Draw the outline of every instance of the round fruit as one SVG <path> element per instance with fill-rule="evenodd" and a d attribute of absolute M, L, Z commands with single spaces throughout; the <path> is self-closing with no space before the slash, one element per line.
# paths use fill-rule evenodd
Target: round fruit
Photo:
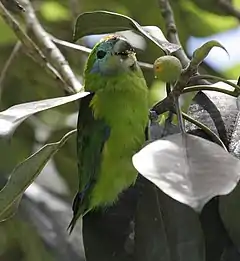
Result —
<path fill-rule="evenodd" d="M 178 80 L 180 75 L 181 75 L 182 70 L 182 66 L 180 61 L 176 57 L 167 55 L 168 56 L 163 56 L 157 59 L 154 63 L 154 71 L 155 77 L 164 82 L 173 82 Z"/>

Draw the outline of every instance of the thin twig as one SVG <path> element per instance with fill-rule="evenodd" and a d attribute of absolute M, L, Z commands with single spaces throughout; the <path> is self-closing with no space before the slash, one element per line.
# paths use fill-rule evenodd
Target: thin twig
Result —
<path fill-rule="evenodd" d="M 204 131 L 211 137 L 212 137 L 212 140 L 221 146 L 227 151 L 228 151 L 225 145 L 222 140 L 221 140 L 217 134 L 216 134 L 210 129 L 205 125 L 202 123 L 196 120 L 187 114 L 182 112 L 182 115 L 184 119 L 190 122 L 198 127 Z"/>
<path fill-rule="evenodd" d="M 93 49 L 84 46 L 71 43 L 57 38 L 50 35 L 48 36 L 51 37 L 52 41 L 59 45 L 64 46 L 69 48 L 74 49 L 78 51 L 89 54 L 92 50 Z M 141 68 L 151 70 L 153 69 L 153 64 L 151 64 L 139 61 L 140 62 L 138 62 Z"/>
<path fill-rule="evenodd" d="M 188 66 L 183 72 L 180 77 L 179 81 L 176 84 L 173 89 L 166 98 L 154 105 L 152 109 L 153 110 L 159 115 L 165 112 L 171 110 L 169 111 L 173 110 L 175 97 L 179 97 L 188 83 L 191 76 L 196 74 L 196 68 Z"/>
<path fill-rule="evenodd" d="M 162 17 L 164 18 L 167 32 L 167 38 L 170 42 L 178 45 L 182 47 L 177 51 L 175 53 L 176 57 L 181 61 L 183 68 L 186 68 L 188 66 L 189 62 L 189 60 L 186 54 L 183 49 L 181 44 L 179 38 L 175 21 L 173 11 L 170 4 L 168 0 L 158 0 L 159 6 L 161 10 Z"/>
<path fill-rule="evenodd" d="M 179 102 L 179 97 L 174 97 L 174 101 L 176 112 L 177 117 L 178 121 L 178 125 L 181 132 L 182 133 L 186 133 L 185 126 L 185 125 L 182 114 L 181 109 Z"/>
<path fill-rule="evenodd" d="M 0 104 L 1 102 L 2 94 L 3 92 L 4 84 L 3 84 L 7 74 L 9 68 L 17 54 L 20 49 L 22 44 L 21 45 L 21 41 L 18 41 L 15 45 L 12 51 L 3 68 L 1 72 L 0 79 Z"/>
<path fill-rule="evenodd" d="M 233 87 L 234 89 L 235 87 L 235 92 L 236 90 L 239 94 L 240 90 L 240 86 L 239 86 L 236 84 L 223 78 L 217 76 L 211 75 L 197 75 L 195 76 L 194 76 L 190 79 L 197 80 L 205 79 L 214 80 L 221 81 Z"/>
<path fill-rule="evenodd" d="M 175 97 L 179 97 L 188 83 L 190 78 L 198 74 L 198 67 L 191 64 L 186 54 L 182 48 L 176 52 L 176 56 L 181 62 L 184 68 L 183 72 L 181 75 L 179 80 L 171 92 L 166 98 L 155 105 L 152 109 L 159 115 L 169 110 L 173 110 L 173 106 Z M 168 0 L 158 0 L 162 15 L 165 21 L 167 32 L 167 39 L 171 42 L 175 44 L 181 45 L 178 35 L 173 12 L 170 4 Z M 197 82 L 200 84 L 210 84 L 205 80 L 201 79 Z"/>
<path fill-rule="evenodd" d="M 48 33 L 43 29 L 36 16 L 33 8 L 29 0 L 18 0 L 20 4 L 24 7 L 25 11 L 23 15 L 24 15 L 27 24 L 28 24 L 29 28 L 34 34 L 38 42 L 41 49 L 49 63 L 53 65 L 57 70 L 66 83 L 67 83 L 73 92 L 77 92 L 83 89 L 82 85 L 80 83 L 74 74 L 65 58 L 57 47 L 50 38 Z"/>
<path fill-rule="evenodd" d="M 139 64 L 141 68 L 149 70 L 152 70 L 153 68 L 153 64 L 151 64 L 144 62 L 139 61 L 138 64 Z"/>
<path fill-rule="evenodd" d="M 206 91 L 215 91 L 229 95 L 234 97 L 238 97 L 237 96 L 236 92 L 221 88 L 220 88 L 213 86 L 198 85 L 196 86 L 192 86 L 184 88 L 183 93 L 196 92 L 205 90 Z"/>
<path fill-rule="evenodd" d="M 23 51 L 29 56 L 36 62 L 46 70 L 46 72 L 50 74 L 64 90 L 70 92 L 70 91 L 67 85 L 61 77 L 55 68 L 54 68 L 47 62 L 45 57 L 38 47 L 31 39 L 23 30 L 19 25 L 17 21 L 16 20 L 4 6 L 0 1 L 0 15 L 13 31 L 18 38 L 21 42 L 23 46 Z"/>
<path fill-rule="evenodd" d="M 178 44 L 181 48 L 175 54 L 181 62 L 184 69 L 185 68 L 179 80 L 179 81 L 173 89 L 166 98 L 155 105 L 152 109 L 152 110 L 156 111 L 158 115 L 159 115 L 169 110 L 173 110 L 175 99 L 176 96 L 178 100 L 179 96 L 183 90 L 187 83 L 189 78 L 193 75 L 197 73 L 197 69 L 196 68 L 192 68 L 188 65 L 190 65 L 190 61 L 182 48 L 178 35 L 173 12 L 170 4 L 168 0 L 158 0 L 159 8 L 160 6 L 162 16 L 164 19 L 167 32 L 167 39 L 172 43 Z"/>
<path fill-rule="evenodd" d="M 54 42 L 59 45 L 67 47 L 73 49 L 89 54 L 92 50 L 93 49 L 84 46 L 71 43 L 57 38 L 49 34 L 49 36 L 53 42 Z"/>

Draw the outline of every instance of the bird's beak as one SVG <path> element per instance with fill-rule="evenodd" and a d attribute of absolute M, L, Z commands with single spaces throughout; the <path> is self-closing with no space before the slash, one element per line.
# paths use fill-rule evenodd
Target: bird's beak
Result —
<path fill-rule="evenodd" d="M 122 59 L 133 58 L 135 57 L 135 51 L 133 47 L 123 38 L 120 38 L 115 44 L 113 49 L 114 51 L 114 55 L 118 55 L 121 56 Z"/>

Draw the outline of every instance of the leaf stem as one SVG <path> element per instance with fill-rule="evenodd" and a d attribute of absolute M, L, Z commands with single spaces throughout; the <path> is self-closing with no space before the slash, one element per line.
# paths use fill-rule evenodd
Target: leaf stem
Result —
<path fill-rule="evenodd" d="M 207 134 L 212 137 L 213 141 L 220 145 L 221 146 L 227 151 L 228 151 L 225 145 L 221 139 L 220 139 L 218 135 L 217 135 L 209 128 L 205 125 L 191 117 L 187 114 L 183 112 L 182 113 L 183 118 L 195 125 L 201 129 L 207 133 L 205 134 Z"/>
<path fill-rule="evenodd" d="M 174 95 L 174 103 L 176 111 L 176 113 L 178 121 L 178 125 L 181 132 L 182 133 L 186 133 L 184 120 L 183 119 L 181 109 L 179 102 L 179 95 Z M 172 90 L 173 89 L 171 85 L 172 84 L 167 84 L 168 89 Z"/>
<path fill-rule="evenodd" d="M 226 90 L 228 89 L 223 89 L 218 87 L 203 85 L 195 85 L 197 86 L 192 86 L 184 88 L 183 94 L 184 93 L 186 93 L 193 92 L 206 90 L 207 91 L 215 91 L 229 95 L 235 97 L 237 97 L 236 93 L 234 91 Z"/>
<path fill-rule="evenodd" d="M 221 81 L 235 88 L 236 91 L 240 92 L 240 86 L 236 85 L 238 84 L 233 83 L 230 81 L 220 77 L 211 75 L 197 75 L 190 78 L 192 79 L 190 80 L 194 79 L 192 80 L 201 79 L 210 79 L 214 80 Z"/>
<path fill-rule="evenodd" d="M 179 128 L 181 132 L 182 133 L 186 133 L 185 126 L 185 125 L 182 114 L 179 102 L 179 96 L 175 96 L 174 98 L 174 102 L 176 110 L 176 113 L 178 121 Z"/>
<path fill-rule="evenodd" d="M 175 56 L 180 60 L 184 68 L 186 68 L 190 62 L 188 58 L 181 45 L 178 34 L 176 25 L 173 11 L 170 4 L 168 0 L 158 0 L 158 4 L 160 8 L 162 17 L 164 19 L 167 32 L 167 38 L 170 42 L 178 45 L 182 47 L 181 48 L 175 52 Z"/>

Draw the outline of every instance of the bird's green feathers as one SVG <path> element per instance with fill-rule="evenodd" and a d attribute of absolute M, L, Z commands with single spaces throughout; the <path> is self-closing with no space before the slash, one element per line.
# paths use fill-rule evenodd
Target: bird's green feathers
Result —
<path fill-rule="evenodd" d="M 69 226 L 71 231 L 80 216 L 99 206 L 105 206 L 113 204 L 117 199 L 119 194 L 136 181 L 137 173 L 132 164 L 132 156 L 140 149 L 144 142 L 145 138 L 145 129 L 147 125 L 148 117 L 148 89 L 141 70 L 136 60 L 132 46 L 124 38 L 114 35 L 104 39 L 95 46 L 89 57 L 85 67 L 84 79 L 85 83 L 85 90 L 90 91 L 92 94 L 81 100 L 80 105 L 78 123 L 77 148 L 78 158 L 79 180 L 79 191 L 75 198 L 73 206 L 73 218 Z"/>

